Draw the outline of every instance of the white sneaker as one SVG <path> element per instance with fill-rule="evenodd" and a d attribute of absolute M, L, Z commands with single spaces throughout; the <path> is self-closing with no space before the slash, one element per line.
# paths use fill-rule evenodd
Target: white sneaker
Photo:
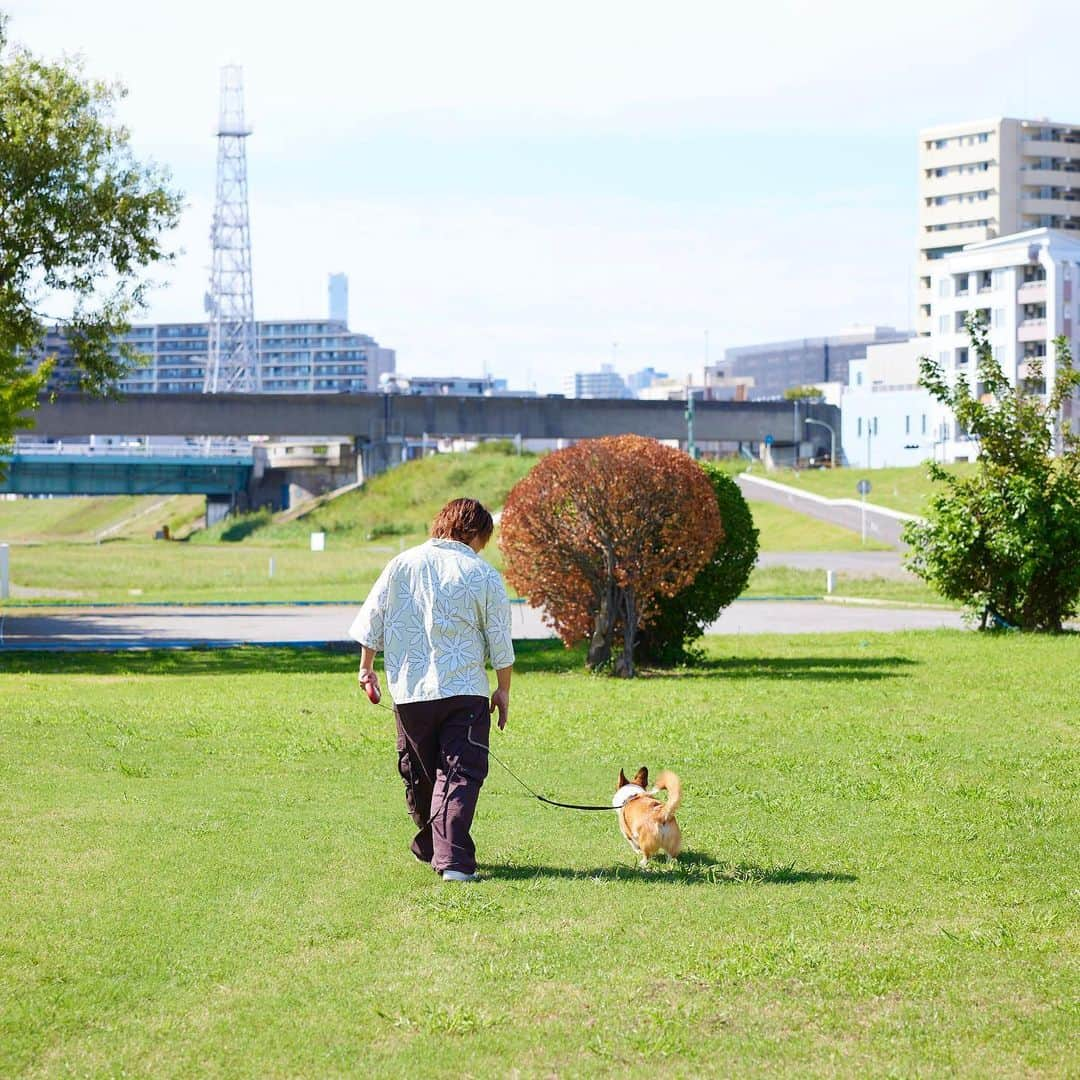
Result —
<path fill-rule="evenodd" d="M 478 880 L 476 873 L 468 874 L 460 871 L 450 870 L 445 870 L 442 874 L 442 880 L 446 881 L 463 882 L 474 882 Z"/>

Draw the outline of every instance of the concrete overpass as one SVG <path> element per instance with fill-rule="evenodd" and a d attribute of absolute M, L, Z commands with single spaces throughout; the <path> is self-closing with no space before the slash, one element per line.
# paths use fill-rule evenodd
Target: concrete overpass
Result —
<path fill-rule="evenodd" d="M 364 444 L 424 436 L 520 436 L 525 439 L 576 439 L 626 433 L 686 441 L 685 402 L 549 397 L 453 397 L 363 394 L 317 395 L 205 395 L 167 394 L 129 395 L 116 401 L 61 393 L 51 400 L 43 398 L 36 416 L 35 436 L 57 439 L 102 434 L 169 436 L 348 436 Z M 784 402 L 698 402 L 695 409 L 694 431 L 697 442 L 720 441 L 752 445 L 770 442 L 780 451 L 805 441 L 827 450 L 830 438 L 823 427 L 802 423 L 808 416 L 832 425 L 839 440 L 840 410 L 830 405 Z"/>

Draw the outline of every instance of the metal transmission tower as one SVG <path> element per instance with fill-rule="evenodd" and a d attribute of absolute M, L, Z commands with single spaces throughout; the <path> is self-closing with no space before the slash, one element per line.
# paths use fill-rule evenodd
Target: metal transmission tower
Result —
<path fill-rule="evenodd" d="M 210 318 L 208 352 L 204 392 L 259 392 L 261 384 L 257 353 L 253 298 L 245 139 L 252 132 L 244 117 L 242 77 L 239 65 L 222 67 L 217 160 L 216 202 L 211 230 L 212 262 L 210 289 L 205 305 Z"/>

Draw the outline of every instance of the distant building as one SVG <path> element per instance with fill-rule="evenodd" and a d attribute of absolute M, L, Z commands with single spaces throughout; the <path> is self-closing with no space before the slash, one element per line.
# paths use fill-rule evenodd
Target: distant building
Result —
<path fill-rule="evenodd" d="M 686 380 L 666 377 L 657 379 L 649 386 L 639 391 L 637 397 L 643 400 L 685 401 L 691 395 L 697 401 L 747 401 L 752 387 L 752 380 L 725 376 L 715 368 L 707 368 L 703 373 L 699 371 Z"/>
<path fill-rule="evenodd" d="M 602 364 L 600 372 L 578 372 L 566 377 L 564 381 L 564 392 L 567 397 L 578 398 L 628 398 L 633 396 L 626 383 L 611 364 Z"/>
<path fill-rule="evenodd" d="M 914 464 L 929 458 L 948 463 L 975 459 L 979 446 L 961 429 L 954 416 L 918 385 L 920 355 L 936 358 L 951 384 L 962 374 L 977 395 L 981 393 L 976 362 L 963 324 L 972 313 L 986 321 L 993 354 L 1012 384 L 1024 383 L 1030 392 L 1047 395 L 1057 374 L 1052 339 L 1063 334 L 1076 356 L 1080 346 L 1080 235 L 1042 227 L 971 244 L 936 261 L 932 277 L 935 315 L 930 336 L 895 345 L 869 347 L 865 361 L 853 361 L 842 401 L 843 446 L 849 463 L 873 466 Z M 1063 420 L 1080 416 L 1075 399 L 1064 404 Z"/>
<path fill-rule="evenodd" d="M 345 273 L 331 273 L 328 278 L 328 317 L 332 321 L 348 324 L 348 279 Z"/>
<path fill-rule="evenodd" d="M 667 373 L 657 372 L 653 367 L 649 366 L 629 375 L 625 381 L 628 388 L 632 393 L 636 394 L 652 385 L 659 380 L 666 380 L 668 377 Z"/>
<path fill-rule="evenodd" d="M 942 459 L 941 446 L 947 427 L 944 410 L 919 383 L 919 358 L 925 350 L 926 339 L 914 338 L 908 341 L 868 346 L 866 358 L 850 362 L 849 380 L 841 396 L 841 425 L 845 464 L 862 468 L 916 465 L 928 459 Z"/>
<path fill-rule="evenodd" d="M 508 390 L 506 379 L 497 379 L 487 375 L 479 377 L 455 376 L 407 376 L 389 372 L 381 378 L 379 388 L 382 393 L 435 396 L 536 396 L 534 391 Z"/>
<path fill-rule="evenodd" d="M 848 381 L 848 366 L 851 361 L 865 358 L 867 345 L 908 340 L 910 333 L 886 326 L 868 327 L 855 327 L 832 336 L 799 339 L 726 349 L 724 366 L 729 377 L 753 380 L 749 395 L 751 399 L 779 399 L 789 387 Z"/>
<path fill-rule="evenodd" d="M 971 244 L 1043 226 L 1080 233 L 1080 125 L 1058 123 L 1047 120 L 998 118 L 926 128 L 919 133 L 918 240 L 918 307 L 916 330 L 922 336 L 930 335 L 937 302 L 931 282 L 941 260 Z"/>
<path fill-rule="evenodd" d="M 964 326 L 967 315 L 978 314 L 986 321 L 994 354 L 1012 384 L 1024 383 L 1031 392 L 1048 394 L 1057 375 L 1053 339 L 1064 335 L 1075 357 L 1080 350 L 1080 234 L 1042 227 L 972 244 L 939 261 L 932 278 L 935 314 L 930 340 L 922 339 L 930 354 L 938 359 L 951 379 L 963 372 L 978 393 L 976 364 Z M 1075 399 L 1064 404 L 1066 419 L 1077 416 Z M 954 427 L 953 439 L 963 437 Z"/>
<path fill-rule="evenodd" d="M 307 393 L 376 392 L 381 375 L 395 370 L 395 350 L 380 347 L 371 337 L 349 331 L 344 323 L 336 321 L 283 320 L 256 323 L 257 351 L 263 393 Z M 203 322 L 134 325 L 122 340 L 148 359 L 144 365 L 134 368 L 118 385 L 119 391 L 131 393 L 202 393 L 208 344 L 208 324 Z M 63 332 L 48 333 L 43 355 L 55 356 L 57 362 L 52 382 L 57 389 L 74 384 L 71 347 Z"/>

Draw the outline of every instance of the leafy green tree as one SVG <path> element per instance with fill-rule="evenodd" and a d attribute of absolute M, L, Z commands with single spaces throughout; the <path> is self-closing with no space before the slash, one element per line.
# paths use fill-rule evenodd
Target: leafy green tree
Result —
<path fill-rule="evenodd" d="M 786 389 L 783 394 L 784 400 L 795 401 L 818 401 L 824 398 L 823 392 L 817 387 L 809 385 L 793 386 Z"/>
<path fill-rule="evenodd" d="M 144 306 L 147 268 L 172 257 L 162 247 L 162 235 L 178 221 L 182 201 L 162 169 L 137 162 L 130 147 L 128 131 L 116 122 L 113 109 L 124 91 L 116 86 L 84 78 L 80 63 L 51 64 L 38 60 L 21 48 L 7 48 L 6 18 L 0 14 L 0 445 L 10 442 L 16 430 L 32 426 L 32 414 L 53 368 L 48 359 L 33 371 L 27 361 L 40 351 L 47 325 L 64 325 L 74 351 L 78 385 L 89 393 L 106 393 L 136 358 L 131 351 L 114 347 L 113 338 L 129 329 L 129 315 Z"/>
<path fill-rule="evenodd" d="M 1080 446 L 1064 415 L 1080 382 L 1065 337 L 1055 339 L 1056 375 L 1049 394 L 1044 396 L 1042 360 L 1029 358 L 1027 377 L 1014 388 L 993 356 L 984 322 L 971 318 L 967 325 L 977 363 L 975 390 L 961 374 L 951 385 L 939 363 L 923 357 L 920 383 L 953 412 L 959 425 L 979 441 L 980 452 L 974 473 L 958 477 L 931 463 L 929 476 L 945 485 L 932 496 L 927 521 L 908 523 L 903 536 L 912 549 L 908 566 L 947 597 L 963 603 L 982 628 L 1008 626 L 1027 630 L 1061 632 L 1063 621 L 1077 612 L 1080 590 Z"/>
<path fill-rule="evenodd" d="M 687 588 L 673 596 L 659 599 L 657 615 L 640 631 L 637 653 L 639 663 L 665 666 L 692 662 L 697 658 L 691 646 L 723 610 L 743 592 L 747 585 L 758 555 L 758 533 L 749 507 L 737 483 L 727 470 L 710 462 L 697 463 L 704 471 L 714 490 L 724 535 L 717 545 L 710 560 Z"/>

